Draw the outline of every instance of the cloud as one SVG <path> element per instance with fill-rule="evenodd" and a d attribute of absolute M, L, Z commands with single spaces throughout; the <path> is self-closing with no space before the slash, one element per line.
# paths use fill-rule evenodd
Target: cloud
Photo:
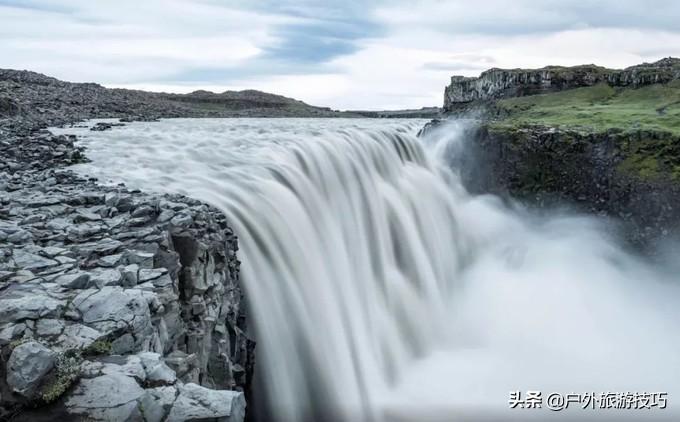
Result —
<path fill-rule="evenodd" d="M 545 0 L 541 1 L 523 0 L 485 0 L 472 4 L 468 1 L 456 0 L 408 0 L 388 3 L 378 8 L 375 13 L 380 20 L 393 26 L 427 26 L 441 32 L 452 34 L 504 35 L 509 36 L 593 28 L 632 29 L 649 29 L 676 32 L 680 31 L 678 20 L 680 16 L 680 2 L 673 0 L 659 0 L 652 3 L 627 0 L 603 0 L 585 1 Z"/>
<path fill-rule="evenodd" d="M 442 90 L 452 74 L 475 75 L 490 67 L 539 67 L 550 64 L 596 63 L 612 67 L 622 67 L 680 53 L 680 1 L 659 0 L 651 4 L 629 0 L 604 0 L 585 2 L 578 0 L 513 1 L 489 0 L 474 3 L 458 0 L 124 0 L 101 2 L 89 0 L 0 0 L 0 55 L 3 67 L 31 69 L 71 81 L 94 81 L 109 85 L 184 91 L 210 87 L 218 90 L 248 88 L 264 89 L 335 108 L 407 108 L 441 104 Z"/>
<path fill-rule="evenodd" d="M 496 65 L 496 59 L 490 56 L 479 55 L 475 54 L 461 54 L 459 55 L 454 55 L 442 61 L 428 62 L 424 63 L 421 67 L 425 70 L 438 71 L 444 71 L 448 72 L 464 70 L 484 70 Z"/>
<path fill-rule="evenodd" d="M 43 1 L 21 0 L 0 0 L 0 7 L 25 9 L 30 10 L 35 10 L 44 12 L 63 13 L 69 13 L 74 10 L 65 5 L 51 4 Z"/>

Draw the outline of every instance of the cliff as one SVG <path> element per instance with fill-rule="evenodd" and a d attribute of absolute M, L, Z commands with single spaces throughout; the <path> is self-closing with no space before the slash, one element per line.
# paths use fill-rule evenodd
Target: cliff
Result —
<path fill-rule="evenodd" d="M 580 66 L 573 68 L 548 67 L 537 70 L 489 70 L 477 78 L 462 79 L 455 77 L 452 85 L 446 88 L 446 104 L 449 118 L 473 117 L 465 135 L 465 147 L 450 155 L 469 190 L 478 193 L 491 193 L 514 198 L 534 207 L 550 207 L 567 204 L 580 210 L 607 217 L 620 223 L 621 233 L 635 246 L 651 251 L 655 244 L 680 237 L 680 60 L 669 58 L 650 64 L 644 64 L 617 71 L 595 66 Z M 435 125 L 446 130 L 446 125 Z"/>
<path fill-rule="evenodd" d="M 243 421 L 253 373 L 255 342 L 248 336 L 248 319 L 239 280 L 238 240 L 220 211 L 182 195 L 153 195 L 119 186 L 105 186 L 73 174 L 66 166 L 86 160 L 85 152 L 74 144 L 75 137 L 55 136 L 40 127 L 91 117 L 115 115 L 130 118 L 149 118 L 193 111 L 148 94 L 122 90 L 110 90 L 94 84 L 70 84 L 30 72 L 0 71 L 0 208 L 0 420 L 134 420 L 157 421 L 198 420 Z"/>
<path fill-rule="evenodd" d="M 680 78 L 680 58 L 665 58 L 654 63 L 637 65 L 621 70 L 615 70 L 593 65 L 584 65 L 572 67 L 550 66 L 539 69 L 501 69 L 493 68 L 484 72 L 478 77 L 452 76 L 450 85 L 446 87 L 444 95 L 444 111 L 452 111 L 462 104 L 478 101 L 485 101 L 556 92 L 568 89 L 591 86 L 601 83 L 606 83 L 614 87 L 634 87 L 667 82 Z"/>

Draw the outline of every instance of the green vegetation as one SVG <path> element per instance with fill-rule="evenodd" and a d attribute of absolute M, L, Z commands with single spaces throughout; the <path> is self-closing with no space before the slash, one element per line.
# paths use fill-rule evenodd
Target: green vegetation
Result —
<path fill-rule="evenodd" d="M 80 352 L 73 350 L 69 350 L 57 356 L 55 367 L 52 378 L 42 389 L 40 397 L 44 405 L 55 401 L 65 393 L 74 383 L 80 375 L 80 366 L 82 359 Z"/>
<path fill-rule="evenodd" d="M 544 125 L 590 132 L 602 132 L 615 129 L 625 132 L 643 130 L 667 132 L 680 136 L 680 79 L 670 83 L 650 85 L 638 88 L 615 88 L 605 84 L 600 84 L 590 87 L 572 89 L 555 93 L 498 100 L 497 105 L 504 117 L 493 125 L 499 127 L 534 125 Z"/>
<path fill-rule="evenodd" d="M 660 139 L 645 139 L 639 142 L 631 143 L 623 161 L 617 166 L 617 170 L 623 173 L 645 180 L 658 180 L 668 178 L 674 182 L 680 181 L 680 138 L 675 137 Z"/>
<path fill-rule="evenodd" d="M 9 344 L 9 348 L 12 350 L 17 347 L 31 340 L 31 338 L 27 337 L 21 337 L 23 338 L 16 339 L 10 342 Z"/>
<path fill-rule="evenodd" d="M 110 354 L 112 349 L 112 342 L 104 339 L 100 339 L 95 341 L 89 346 L 83 350 L 83 355 L 88 356 Z"/>

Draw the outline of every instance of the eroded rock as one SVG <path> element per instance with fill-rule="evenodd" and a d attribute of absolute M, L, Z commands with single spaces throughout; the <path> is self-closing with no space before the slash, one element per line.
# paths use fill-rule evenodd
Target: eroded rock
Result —
<path fill-rule="evenodd" d="M 7 384 L 11 387 L 13 391 L 27 398 L 32 398 L 45 375 L 53 368 L 56 357 L 54 352 L 37 342 L 33 341 L 29 341 L 14 348 L 7 364 Z"/>

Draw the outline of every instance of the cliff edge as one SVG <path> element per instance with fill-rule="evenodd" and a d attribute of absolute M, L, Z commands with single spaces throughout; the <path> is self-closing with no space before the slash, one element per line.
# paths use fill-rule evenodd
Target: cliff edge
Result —
<path fill-rule="evenodd" d="M 491 193 L 514 198 L 533 206 L 542 207 L 568 204 L 572 207 L 621 222 L 623 236 L 635 246 L 650 250 L 669 239 L 680 239 L 680 59 L 667 58 L 650 64 L 646 63 L 621 70 L 613 70 L 591 65 L 566 68 L 553 66 L 532 70 L 487 70 L 478 78 L 452 77 L 452 83 L 446 88 L 444 105 L 449 119 L 467 117 L 472 119 L 465 135 L 466 145 L 454 158 L 468 189 L 477 193 Z"/>
<path fill-rule="evenodd" d="M 450 85 L 445 88 L 444 99 L 444 111 L 454 111 L 458 105 L 475 101 L 486 101 L 540 94 L 546 94 L 581 87 L 588 87 L 602 82 L 614 87 L 630 87 L 634 88 L 646 85 L 666 83 L 680 78 L 680 59 L 668 57 L 653 63 L 645 63 L 620 70 L 609 69 L 591 64 L 571 67 L 549 66 L 538 69 L 503 69 L 493 68 L 483 72 L 479 77 L 452 76 Z"/>
<path fill-rule="evenodd" d="M 248 334 L 248 319 L 239 279 L 238 241 L 223 214 L 214 208 L 180 195 L 154 195 L 120 186 L 105 186 L 71 172 L 67 166 L 87 159 L 73 136 L 54 136 L 43 127 L 77 121 L 81 118 L 115 116 L 129 120 L 204 113 L 201 109 L 136 91 L 110 90 L 95 84 L 71 84 L 31 72 L 0 71 L 0 206 L 0 420 L 129 420 L 160 421 L 215 420 L 237 422 L 243 421 L 254 367 L 254 342 Z M 98 125 L 95 130 L 105 130 L 112 125 Z"/>

